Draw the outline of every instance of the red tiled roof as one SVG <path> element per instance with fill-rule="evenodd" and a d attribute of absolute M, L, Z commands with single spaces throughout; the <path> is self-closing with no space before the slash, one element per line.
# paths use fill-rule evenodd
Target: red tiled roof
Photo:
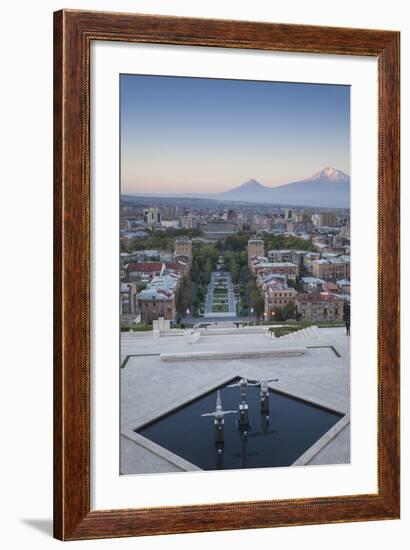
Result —
<path fill-rule="evenodd" d="M 166 263 L 166 268 L 171 270 L 178 271 L 185 271 L 187 270 L 187 266 L 185 263 L 177 262 L 168 262 L 170 263 Z"/>
<path fill-rule="evenodd" d="M 140 263 L 133 263 L 129 264 L 128 269 L 129 272 L 160 272 L 163 264 L 160 262 L 144 262 Z"/>
<path fill-rule="evenodd" d="M 329 281 L 325 283 L 326 290 L 327 289 L 331 291 L 335 291 L 339 290 L 339 287 L 334 283 Z"/>

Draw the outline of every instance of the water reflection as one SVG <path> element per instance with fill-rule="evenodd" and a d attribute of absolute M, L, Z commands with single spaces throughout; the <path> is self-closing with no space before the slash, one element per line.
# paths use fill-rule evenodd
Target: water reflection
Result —
<path fill-rule="evenodd" d="M 278 379 L 264 380 L 248 380 L 238 378 L 223 386 L 214 390 L 144 427 L 139 433 L 203 469 L 207 470 L 283 466 L 290 465 L 339 420 L 343 415 L 313 405 L 269 389 L 268 383 L 274 383 Z"/>

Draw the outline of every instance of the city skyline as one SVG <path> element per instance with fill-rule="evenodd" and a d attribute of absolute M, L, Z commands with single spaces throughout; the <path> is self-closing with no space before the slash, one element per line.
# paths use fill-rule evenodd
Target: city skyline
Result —
<path fill-rule="evenodd" d="M 337 85 L 271 82 L 135 75 L 121 75 L 121 192 L 126 193 L 204 193 L 217 193 L 226 191 L 253 177 L 267 186 L 274 187 L 309 177 L 325 166 L 332 166 L 350 174 L 350 86 Z"/>

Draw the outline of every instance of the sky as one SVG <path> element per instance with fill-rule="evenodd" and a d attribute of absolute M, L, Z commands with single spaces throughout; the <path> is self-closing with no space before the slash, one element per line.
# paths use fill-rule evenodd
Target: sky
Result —
<path fill-rule="evenodd" d="M 292 83 L 138 75 L 120 75 L 121 189 L 123 193 L 147 192 L 152 193 L 217 193 L 233 188 L 252 178 L 270 187 L 307 178 L 327 165 L 350 174 L 350 87 L 339 85 Z"/>

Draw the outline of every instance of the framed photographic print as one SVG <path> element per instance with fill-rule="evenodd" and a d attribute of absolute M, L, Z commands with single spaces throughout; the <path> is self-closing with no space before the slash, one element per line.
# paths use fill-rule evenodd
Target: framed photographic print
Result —
<path fill-rule="evenodd" d="M 54 14 L 55 335 L 54 340 L 54 523 L 56 538 L 67 540 L 399 518 L 399 32 L 63 10 Z"/>

